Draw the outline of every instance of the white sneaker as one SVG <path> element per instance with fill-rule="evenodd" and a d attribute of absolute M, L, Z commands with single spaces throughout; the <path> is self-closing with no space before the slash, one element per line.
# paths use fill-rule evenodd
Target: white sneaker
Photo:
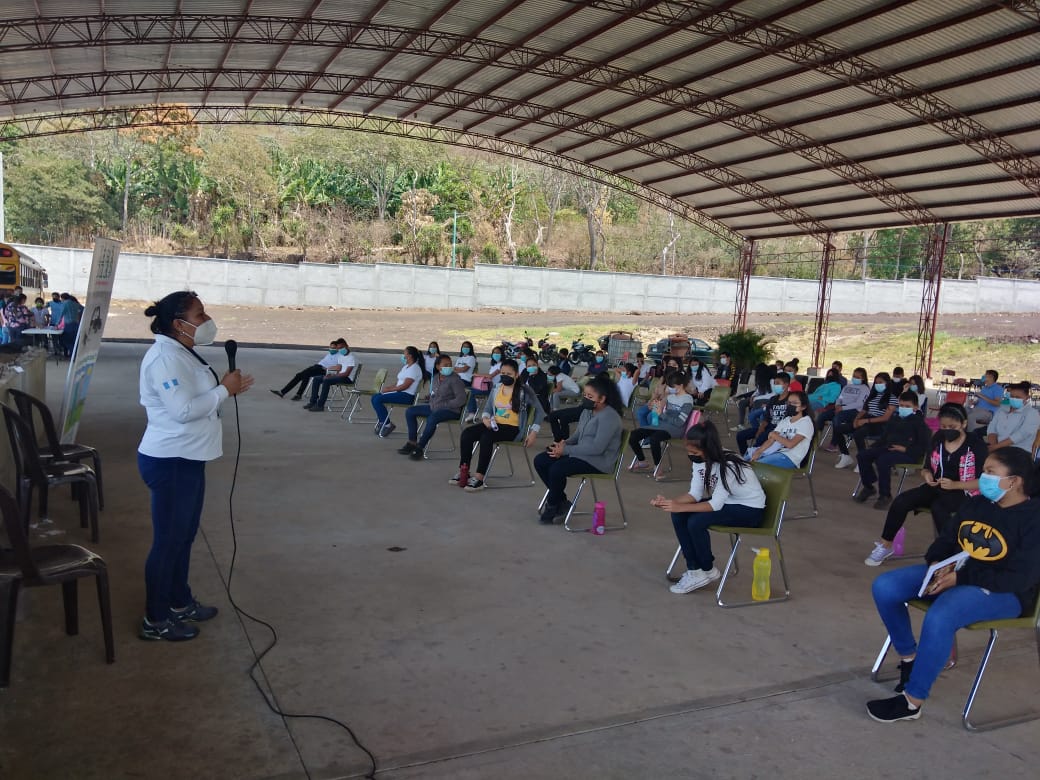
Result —
<path fill-rule="evenodd" d="M 719 579 L 721 575 L 717 568 L 713 567 L 710 571 L 696 570 L 687 570 L 682 576 L 681 580 L 668 588 L 672 593 L 679 594 L 686 594 L 703 587 L 714 581 Z"/>
<path fill-rule="evenodd" d="M 875 542 L 874 548 L 868 557 L 864 561 L 865 565 L 875 567 L 879 566 L 887 559 L 893 555 L 893 551 L 891 547 L 886 546 L 880 542 Z"/>
<path fill-rule="evenodd" d="M 834 467 L 838 469 L 848 468 L 856 463 L 855 459 L 850 454 L 841 454 Z"/>
<path fill-rule="evenodd" d="M 854 473 L 858 474 L 860 473 L 860 469 L 857 462 L 856 468 L 854 469 Z"/>

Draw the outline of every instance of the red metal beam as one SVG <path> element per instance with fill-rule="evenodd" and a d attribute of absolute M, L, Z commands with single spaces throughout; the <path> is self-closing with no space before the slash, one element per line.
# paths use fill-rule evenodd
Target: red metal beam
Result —
<path fill-rule="evenodd" d="M 817 368 L 822 368 L 826 350 L 826 343 L 829 326 L 831 299 L 833 283 L 833 268 L 835 248 L 832 244 L 829 234 L 823 244 L 814 337 L 811 365 Z"/>
<path fill-rule="evenodd" d="M 749 289 L 756 253 L 754 239 L 748 239 L 741 244 L 739 261 L 738 265 L 737 288 L 732 328 L 733 332 L 746 330 L 747 321 L 747 310 Z"/>
<path fill-rule="evenodd" d="M 922 274 L 923 290 L 915 358 L 915 373 L 927 378 L 931 378 L 934 345 L 939 309 L 941 286 L 946 250 L 952 231 L 952 225 L 934 224 L 928 239 L 928 251 Z"/>

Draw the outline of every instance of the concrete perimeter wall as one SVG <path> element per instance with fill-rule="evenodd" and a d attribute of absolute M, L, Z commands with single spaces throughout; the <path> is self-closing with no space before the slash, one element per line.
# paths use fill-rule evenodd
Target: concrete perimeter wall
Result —
<path fill-rule="evenodd" d="M 277 264 L 188 257 L 126 253 L 120 256 L 114 290 L 117 299 L 154 300 L 176 289 L 194 288 L 208 304 L 317 307 L 469 309 L 492 308 L 612 312 L 697 313 L 731 313 L 737 289 L 735 280 L 579 271 L 480 264 L 473 270 L 394 264 Z M 995 278 L 943 281 L 939 308 L 943 313 L 1040 312 L 1040 282 Z M 922 288 L 920 281 L 834 281 L 831 309 L 832 314 L 919 313 Z M 755 277 L 750 285 L 748 311 L 755 313 L 815 314 L 818 285 L 813 280 Z M 92 251 L 27 245 L 20 248 L 46 266 L 52 290 L 85 293 Z"/>

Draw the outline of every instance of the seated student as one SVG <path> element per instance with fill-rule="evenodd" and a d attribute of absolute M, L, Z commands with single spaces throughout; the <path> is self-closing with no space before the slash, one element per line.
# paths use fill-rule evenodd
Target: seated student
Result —
<path fill-rule="evenodd" d="M 899 401 L 898 396 L 891 389 L 891 379 L 887 373 L 881 372 L 875 376 L 874 382 L 868 393 L 863 407 L 851 421 L 834 421 L 832 442 L 836 442 L 842 454 L 834 467 L 839 469 L 851 466 L 855 463 L 849 451 L 846 435 L 851 434 L 857 446 L 858 451 L 866 448 L 866 437 L 877 437 L 881 435 L 885 425 L 894 414 Z"/>
<path fill-rule="evenodd" d="M 549 388 L 547 375 L 541 369 L 536 357 L 528 357 L 526 360 L 525 372 L 521 380 L 530 387 L 534 392 L 544 412 L 548 415 L 549 409 Z"/>
<path fill-rule="evenodd" d="M 477 368 L 477 361 L 475 357 L 472 343 L 468 340 L 463 342 L 460 348 L 460 355 L 455 361 L 454 370 L 463 382 L 467 389 L 471 386 L 472 381 L 472 377 Z"/>
<path fill-rule="evenodd" d="M 904 391 L 907 390 L 913 391 L 918 397 L 919 401 L 919 408 L 923 417 L 927 417 L 928 398 L 927 397 L 925 383 L 923 377 L 915 374 L 910 377 L 904 387 Z"/>
<path fill-rule="evenodd" d="M 484 478 L 494 450 L 494 445 L 499 442 L 520 440 L 524 428 L 531 418 L 529 432 L 523 437 L 524 447 L 533 446 L 542 418 L 541 405 L 532 389 L 519 381 L 519 368 L 516 360 L 504 359 L 499 373 L 500 381 L 482 414 L 479 422 L 464 429 L 460 436 L 460 458 L 459 471 L 449 480 L 449 484 L 461 486 L 468 492 L 476 492 L 485 489 Z M 479 444 L 479 450 L 476 470 L 470 473 L 473 450 Z"/>
<path fill-rule="evenodd" d="M 765 441 L 754 450 L 749 459 L 767 465 L 790 469 L 800 468 L 810 448 L 815 432 L 815 428 L 807 395 L 802 391 L 788 393 L 786 414 L 767 435 Z"/>
<path fill-rule="evenodd" d="M 431 341 L 426 352 L 423 356 L 424 363 L 427 375 L 433 376 L 437 371 L 438 360 L 441 354 L 438 342 Z"/>
<path fill-rule="evenodd" d="M 340 365 L 341 348 L 346 348 L 346 340 L 339 338 L 330 342 L 328 352 L 316 363 L 311 365 L 294 375 L 290 381 L 280 390 L 271 388 L 270 392 L 282 398 L 299 383 L 299 390 L 292 396 L 291 400 L 299 401 L 305 393 L 310 380 L 317 377 L 325 377 L 330 369 Z"/>
<path fill-rule="evenodd" d="M 683 385 L 687 384 L 683 370 L 672 367 L 673 363 L 669 362 L 668 367 L 651 393 L 646 404 L 636 407 L 636 418 L 638 426 L 645 427 L 650 425 L 651 416 L 654 409 L 657 408 L 664 402 L 667 388 L 665 378 L 670 374 L 674 373 L 683 375 Z"/>
<path fill-rule="evenodd" d="M 967 497 L 978 494 L 978 477 L 988 453 L 986 445 L 976 434 L 967 432 L 967 414 L 962 406 L 948 403 L 941 407 L 938 414 L 940 428 L 932 437 L 921 473 L 924 484 L 912 489 L 904 491 L 894 498 L 889 508 L 881 537 L 864 563 L 869 566 L 878 566 L 892 554 L 892 543 L 910 511 L 926 508 L 930 511 L 936 533 L 940 533 Z"/>
<path fill-rule="evenodd" d="M 831 369 L 837 373 L 837 380 L 843 388 L 848 384 L 848 380 L 843 376 L 843 362 L 836 360 L 832 362 Z"/>
<path fill-rule="evenodd" d="M 388 422 L 389 413 L 384 403 L 409 404 L 413 402 L 421 384 L 426 377 L 423 371 L 424 365 L 421 354 L 415 346 L 406 346 L 401 357 L 402 366 L 394 384 L 384 386 L 380 392 L 372 396 L 371 403 L 377 417 L 374 432 L 382 438 L 388 437 L 396 427 L 393 423 Z"/>
<path fill-rule="evenodd" d="M 719 579 L 720 574 L 714 564 L 708 527 L 712 525 L 743 527 L 760 527 L 765 517 L 766 496 L 753 469 L 735 453 L 723 450 L 718 431 L 710 420 L 692 426 L 685 434 L 686 450 L 693 464 L 689 493 L 671 500 L 659 495 L 650 501 L 652 506 L 671 513 L 673 527 L 688 568 L 679 581 L 670 587 L 671 593 L 686 594 Z"/>
<path fill-rule="evenodd" d="M 587 372 L 590 376 L 595 376 L 606 372 L 609 368 L 606 361 L 606 353 L 602 350 L 597 350 L 595 354 L 595 359 L 589 366 Z"/>
<path fill-rule="evenodd" d="M 872 495 L 879 494 L 873 508 L 887 510 L 892 502 L 891 487 L 891 475 L 893 466 L 898 463 L 915 463 L 921 460 L 931 441 L 932 434 L 920 412 L 916 393 L 907 389 L 900 395 L 896 415 L 889 419 L 884 428 L 881 437 L 873 446 L 857 452 L 857 458 L 862 486 L 853 500 L 864 504 Z M 876 481 L 878 488 L 873 488 Z"/>
<path fill-rule="evenodd" d="M 696 404 L 701 405 L 707 403 L 712 390 L 716 385 L 716 381 L 710 370 L 701 359 L 694 357 L 689 363 L 687 392 L 693 397 Z"/>
<path fill-rule="evenodd" d="M 832 429 L 831 442 L 822 449 L 829 452 L 838 452 L 838 438 L 834 429 L 839 424 L 851 423 L 856 417 L 862 408 L 870 391 L 866 370 L 860 366 L 853 370 L 851 381 L 841 391 L 832 409 L 825 410 L 817 416 L 817 422 L 821 429 L 829 422 L 833 423 Z"/>
<path fill-rule="evenodd" d="M 323 412 L 332 386 L 346 384 L 351 386 L 354 382 L 353 374 L 357 366 L 357 362 L 346 341 L 340 339 L 340 346 L 336 360 L 336 365 L 330 367 L 323 378 L 315 377 L 311 384 L 311 393 L 309 403 L 302 408 L 312 412 Z"/>
<path fill-rule="evenodd" d="M 630 363 L 619 365 L 615 370 L 615 381 L 622 399 L 623 405 L 627 408 L 637 384 L 637 365 Z"/>
<path fill-rule="evenodd" d="M 630 436 L 629 443 L 637 461 L 629 469 L 634 472 L 649 469 L 642 447 L 643 440 L 649 440 L 654 468 L 660 463 L 662 453 L 661 444 L 669 439 L 681 437 L 693 408 L 693 398 L 685 390 L 685 374 L 673 372 L 666 376 L 664 382 L 666 393 L 663 403 L 655 404 L 653 410 L 659 415 L 656 423 L 636 429 Z"/>
<path fill-rule="evenodd" d="M 715 374 L 715 380 L 729 380 L 733 378 L 732 373 L 732 366 L 729 353 L 725 352 L 719 352 L 718 357 L 717 366 Z"/>
<path fill-rule="evenodd" d="M 573 364 L 569 358 L 569 350 L 565 348 L 562 348 L 558 350 L 559 359 L 556 364 L 560 371 L 562 373 L 568 376 L 571 376 L 573 372 Z"/>
<path fill-rule="evenodd" d="M 764 409 L 764 414 L 757 426 L 752 426 L 737 432 L 736 437 L 739 452 L 746 452 L 751 445 L 757 448 L 765 442 L 768 435 L 787 414 L 790 379 L 786 373 L 780 372 L 771 381 L 771 389 L 772 395 L 766 402 Z"/>
<path fill-rule="evenodd" d="M 644 353 L 639 352 L 636 357 L 636 364 L 638 372 L 638 385 L 644 387 L 649 387 L 650 382 L 653 377 L 654 366 L 646 361 Z"/>
<path fill-rule="evenodd" d="M 990 369 L 984 373 L 982 386 L 978 390 L 976 401 L 969 414 L 969 431 L 974 431 L 981 427 L 985 427 L 992 419 L 994 415 L 1001 407 L 1005 392 L 1004 387 L 996 383 L 1000 374 L 994 369 Z"/>
<path fill-rule="evenodd" d="M 898 396 L 903 392 L 906 382 L 904 369 L 900 366 L 896 366 L 893 370 L 891 376 L 891 386 L 892 392 Z"/>
<path fill-rule="evenodd" d="M 467 397 L 467 390 L 462 381 L 454 371 L 453 361 L 450 355 L 439 355 L 430 384 L 430 392 L 429 403 L 410 406 L 405 411 L 408 439 L 398 452 L 403 455 L 409 455 L 415 460 L 423 460 L 424 450 L 441 422 L 458 419 Z M 418 421 L 420 417 L 426 420 L 422 438 L 418 438 Z"/>
<path fill-rule="evenodd" d="M 622 425 L 621 414 L 623 407 L 616 385 L 606 375 L 600 374 L 592 378 L 583 389 L 582 413 L 575 433 L 566 440 L 556 442 L 534 458 L 533 466 L 548 490 L 540 520 L 541 524 L 552 524 L 555 519 L 566 515 L 570 507 L 565 491 L 567 478 L 571 475 L 585 473 L 608 473 L 613 467 L 618 454 Z"/>
<path fill-rule="evenodd" d="M 804 390 L 802 383 L 797 378 L 797 362 L 790 362 L 785 365 L 783 370 L 788 376 L 790 380 L 789 387 L 791 391 L 799 392 Z"/>
<path fill-rule="evenodd" d="M 754 388 L 738 397 L 738 418 L 737 423 L 730 431 L 738 431 L 742 429 L 750 411 L 764 407 L 766 402 L 772 397 L 771 382 L 776 375 L 775 368 L 759 362 L 754 371 Z M 754 421 L 748 420 L 751 427 L 757 427 L 760 418 Z"/>
<path fill-rule="evenodd" d="M 843 385 L 838 380 L 839 374 L 832 368 L 826 372 L 824 383 L 818 386 L 816 390 L 809 394 L 810 407 L 815 414 L 833 408 L 841 392 Z M 819 421 L 824 424 L 832 419 L 834 415 L 830 415 L 825 421 Z"/>
<path fill-rule="evenodd" d="M 901 659 L 898 696 L 867 702 L 868 715 L 876 721 L 889 722 L 917 719 L 933 685 L 946 664 L 957 630 L 975 622 L 1015 618 L 1032 613 L 1040 584 L 1040 500 L 1031 497 L 1034 466 L 1030 457 L 1018 448 L 1008 447 L 989 453 L 979 483 L 981 496 L 969 498 L 925 554 L 925 563 L 886 572 L 875 579 L 872 590 L 878 612 Z M 970 555 L 961 569 L 939 576 L 925 596 L 933 602 L 923 618 L 919 643 L 915 642 L 907 602 L 916 597 L 929 566 L 962 551 Z M 1000 555 L 993 554 L 994 540 L 1000 540 Z"/>
<path fill-rule="evenodd" d="M 555 365 L 548 369 L 549 380 L 551 384 L 550 401 L 551 411 L 556 412 L 562 407 L 564 402 L 571 399 L 577 399 L 581 397 L 581 390 L 575 381 L 561 370 L 559 366 Z"/>
<path fill-rule="evenodd" d="M 1040 412 L 1029 404 L 1030 382 L 1025 381 L 1008 385 L 1007 390 L 1009 397 L 1007 406 L 1002 406 L 994 415 L 987 429 L 987 440 L 990 451 L 1006 447 L 1014 446 L 1032 454 L 1034 441 L 1040 428 Z"/>
<path fill-rule="evenodd" d="M 479 400 L 487 397 L 492 390 L 497 386 L 499 379 L 498 375 L 503 357 L 503 351 L 501 346 L 497 346 L 492 349 L 490 365 L 487 374 L 491 381 L 491 388 L 488 390 L 480 390 L 472 388 L 471 383 L 470 397 L 467 407 L 467 414 L 465 418 L 465 422 L 470 422 L 474 420 L 476 416 L 477 407 Z"/>

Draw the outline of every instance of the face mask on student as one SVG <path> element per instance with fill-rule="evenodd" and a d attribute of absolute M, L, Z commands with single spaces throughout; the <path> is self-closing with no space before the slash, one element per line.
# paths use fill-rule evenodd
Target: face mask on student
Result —
<path fill-rule="evenodd" d="M 508 387 L 513 385 L 516 379 L 512 376 L 503 375 L 500 380 L 501 384 Z"/>
<path fill-rule="evenodd" d="M 1000 501 L 1004 497 L 1008 491 L 1007 489 L 1002 489 L 999 484 L 1003 477 L 989 474 L 983 474 L 979 476 L 979 490 L 982 495 L 995 503 Z"/>
<path fill-rule="evenodd" d="M 786 415 L 789 417 L 794 417 L 798 415 L 801 409 L 796 407 L 792 405 L 787 405 L 786 410 Z"/>
<path fill-rule="evenodd" d="M 344 356 L 348 355 L 350 352 L 349 348 L 344 347 L 339 350 L 339 353 Z"/>
<path fill-rule="evenodd" d="M 906 418 L 912 415 L 916 411 L 912 408 L 899 406 L 897 409 L 897 415 L 902 418 Z"/>
<path fill-rule="evenodd" d="M 538 367 L 536 366 L 530 366 L 525 370 L 531 375 L 535 375 L 538 371 Z"/>
<path fill-rule="evenodd" d="M 330 348 L 328 351 L 329 355 L 334 355 L 338 353 L 338 348 Z"/>
<path fill-rule="evenodd" d="M 780 384 L 771 384 L 771 389 L 774 395 L 778 395 L 782 393 L 784 389 L 784 386 Z"/>
<path fill-rule="evenodd" d="M 666 391 L 668 395 L 677 395 L 679 392 L 679 388 L 677 387 L 668 387 Z"/>
<path fill-rule="evenodd" d="M 492 353 L 491 358 L 492 362 L 498 362 L 502 359 L 502 355 L 499 353 Z"/>
<path fill-rule="evenodd" d="M 957 429 L 941 429 L 939 433 L 945 441 L 952 442 L 959 438 L 961 434 L 961 430 Z"/>
<path fill-rule="evenodd" d="M 874 383 L 874 390 L 879 393 L 885 392 L 887 385 L 886 383 Z"/>
<path fill-rule="evenodd" d="M 444 366 L 440 368 L 440 374 L 445 377 L 451 376 L 454 372 L 452 366 Z"/>
<path fill-rule="evenodd" d="M 462 347 L 461 352 L 462 355 L 469 355 L 471 351 L 469 347 Z"/>
<path fill-rule="evenodd" d="M 857 377 L 853 377 L 850 382 L 854 385 L 861 385 L 863 384 L 863 380 Z"/>
<path fill-rule="evenodd" d="M 428 354 L 429 356 L 433 356 L 437 354 L 437 350 L 436 349 L 431 347 L 432 348 L 428 348 Z"/>
<path fill-rule="evenodd" d="M 1023 408 L 1024 404 L 1024 399 L 1015 397 L 1009 397 L 1009 405 L 1011 409 L 1018 410 Z"/>
<path fill-rule="evenodd" d="M 180 321 L 194 328 L 193 342 L 197 346 L 207 346 L 213 344 L 217 335 L 217 326 L 214 320 L 210 319 L 196 326 L 184 320 Z"/>
<path fill-rule="evenodd" d="M 601 362 L 604 360 L 604 356 L 600 355 L 597 355 L 596 358 L 596 362 Z"/>
<path fill-rule="evenodd" d="M 581 406 L 583 410 L 593 410 L 595 407 L 595 402 L 591 399 L 587 398 L 583 398 Z"/>
<path fill-rule="evenodd" d="M 401 355 L 400 358 L 401 364 L 406 364 L 407 362 L 406 357 L 403 355 Z"/>

